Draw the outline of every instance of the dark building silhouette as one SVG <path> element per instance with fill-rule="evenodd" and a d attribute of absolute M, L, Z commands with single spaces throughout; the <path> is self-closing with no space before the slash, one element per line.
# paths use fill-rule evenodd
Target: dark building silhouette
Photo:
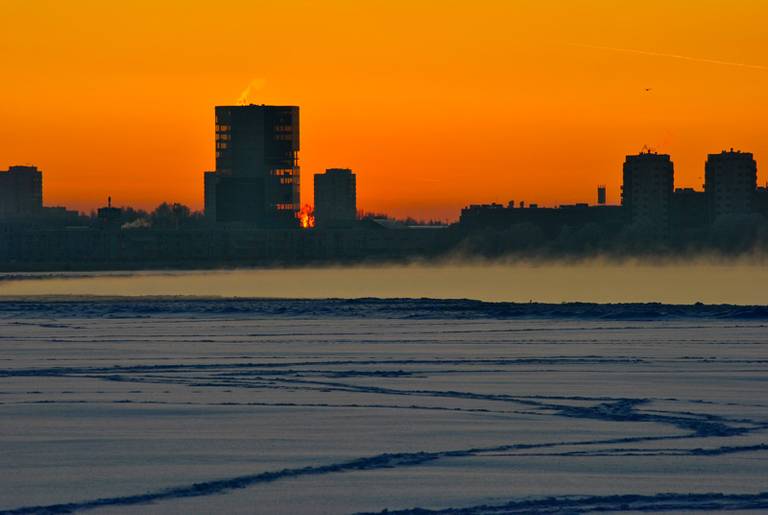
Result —
<path fill-rule="evenodd" d="M 0 171 L 0 217 L 9 218 L 34 216 L 40 214 L 43 208 L 42 185 L 42 172 L 34 166 L 12 166 L 6 171 Z"/>
<path fill-rule="evenodd" d="M 348 226 L 354 223 L 357 214 L 356 197 L 356 176 L 350 169 L 329 169 L 324 173 L 314 175 L 314 193 L 315 205 L 314 209 L 315 223 L 317 227 L 337 227 Z"/>
<path fill-rule="evenodd" d="M 713 222 L 722 216 L 735 215 L 747 215 L 754 212 L 754 204 L 757 185 L 757 166 L 752 153 L 731 150 L 715 154 L 709 154 L 705 167 L 705 188 L 709 221 Z"/>
<path fill-rule="evenodd" d="M 77 226 L 81 221 L 81 216 L 79 212 L 75 210 L 70 210 L 63 206 L 45 206 L 42 210 L 42 220 L 48 227 Z"/>
<path fill-rule="evenodd" d="M 222 175 L 217 174 L 216 171 L 206 171 L 204 174 L 204 213 L 207 220 L 211 222 L 215 222 L 218 220 L 217 211 L 217 185 Z"/>
<path fill-rule="evenodd" d="M 97 219 L 100 226 L 104 228 L 116 229 L 120 227 L 122 212 L 121 208 L 112 207 L 112 198 L 109 196 L 107 206 L 99 208 L 97 212 Z"/>
<path fill-rule="evenodd" d="M 627 156 L 623 168 L 622 204 L 629 222 L 637 229 L 651 236 L 663 238 L 669 236 L 671 202 L 674 185 L 674 167 L 669 155 L 653 153 L 649 150 L 640 154 Z"/>
<path fill-rule="evenodd" d="M 216 222 L 246 222 L 256 227 L 275 228 L 297 226 L 296 215 L 300 208 L 300 170 L 298 165 L 299 137 L 299 108 L 294 106 L 245 105 L 241 106 L 219 106 L 215 107 L 216 121 L 216 171 L 205 173 L 205 211 L 208 218 Z"/>
<path fill-rule="evenodd" d="M 588 226 L 598 226 L 604 231 L 611 233 L 615 232 L 621 225 L 621 208 L 617 206 L 590 206 L 586 204 L 563 205 L 556 208 L 539 207 L 532 203 L 528 208 L 521 201 L 519 207 L 515 207 L 514 202 L 509 202 L 506 206 L 496 203 L 471 205 L 462 209 L 458 226 L 463 230 L 471 232 L 490 228 L 498 230 L 503 230 L 518 226 L 529 225 L 534 226 L 541 232 L 544 237 L 551 238 L 558 237 L 565 228 L 576 229 Z"/>
<path fill-rule="evenodd" d="M 600 205 L 605 205 L 606 203 L 606 186 L 604 185 L 599 185 L 597 189 L 597 204 Z"/>
<path fill-rule="evenodd" d="M 753 208 L 755 213 L 762 216 L 768 220 L 768 186 L 764 187 L 758 187 L 755 192 Z"/>
<path fill-rule="evenodd" d="M 702 229 L 707 226 L 707 207 L 706 196 L 703 191 L 696 191 L 691 188 L 676 188 L 673 193 L 672 197 L 671 214 L 671 224 L 676 238 L 681 239 L 688 232 L 692 230 Z"/>

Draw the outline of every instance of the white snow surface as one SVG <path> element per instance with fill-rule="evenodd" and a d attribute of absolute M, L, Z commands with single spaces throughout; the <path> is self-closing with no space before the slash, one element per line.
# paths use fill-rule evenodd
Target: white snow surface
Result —
<path fill-rule="evenodd" d="M 73 307 L 58 301 L 6 302 L 0 310 L 0 510 L 18 513 L 358 513 L 420 509 L 451 513 L 535 513 L 768 510 L 768 320 L 762 318 L 664 317 L 655 312 L 639 319 L 583 316 L 497 316 L 498 310 L 472 316 L 425 304 L 415 317 L 392 300 L 386 309 L 325 310 L 325 301 L 311 301 L 313 309 L 279 309 L 291 301 L 261 301 L 260 308 L 222 309 L 224 301 L 164 302 L 161 309 L 146 309 L 152 302 L 123 301 L 119 309 L 105 308 L 109 301 L 87 298 Z"/>

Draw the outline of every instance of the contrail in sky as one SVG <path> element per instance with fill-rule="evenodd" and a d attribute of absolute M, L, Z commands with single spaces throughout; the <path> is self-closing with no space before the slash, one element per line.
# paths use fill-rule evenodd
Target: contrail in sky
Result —
<path fill-rule="evenodd" d="M 650 56 L 663 57 L 682 60 L 711 64 L 745 68 L 763 70 L 768 70 L 768 66 L 741 63 L 702 58 L 680 55 L 641 50 L 624 48 L 601 46 L 573 43 L 569 43 L 570 46 L 593 49 Z"/>

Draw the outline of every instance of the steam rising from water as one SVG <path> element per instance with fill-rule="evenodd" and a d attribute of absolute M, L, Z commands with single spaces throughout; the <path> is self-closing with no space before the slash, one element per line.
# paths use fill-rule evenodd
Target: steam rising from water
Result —
<path fill-rule="evenodd" d="M 579 264 L 471 264 L 435 266 L 419 265 L 402 266 L 277 269 L 252 269 L 225 271 L 112 273 L 77 274 L 17 274 L 0 276 L 0 296 L 44 295 L 177 296 L 267 297 L 272 298 L 323 298 L 396 297 L 465 298 L 489 301 L 538 302 L 562 302 L 577 301 L 606 303 L 641 302 L 768 305 L 768 267 L 753 263 L 712 264 L 708 263 L 654 265 L 644 264 L 623 264 L 595 261 Z"/>

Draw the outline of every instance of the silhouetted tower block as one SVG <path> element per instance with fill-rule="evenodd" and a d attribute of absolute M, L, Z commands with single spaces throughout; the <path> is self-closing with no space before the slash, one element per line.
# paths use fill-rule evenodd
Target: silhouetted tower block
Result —
<path fill-rule="evenodd" d="M 42 172 L 34 166 L 12 166 L 6 171 L 0 171 L 0 217 L 22 217 L 40 214 L 43 207 L 42 184 Z"/>
<path fill-rule="evenodd" d="M 669 155 L 654 153 L 650 151 L 627 156 L 623 168 L 622 205 L 630 223 L 636 228 L 652 236 L 664 238 L 669 237 L 670 225 L 670 212 L 671 202 L 674 185 L 674 167 Z"/>
<path fill-rule="evenodd" d="M 604 185 L 599 185 L 597 189 L 597 204 L 600 205 L 605 205 L 606 203 L 606 186 Z"/>
<path fill-rule="evenodd" d="M 298 165 L 299 137 L 299 108 L 294 106 L 245 105 L 241 106 L 219 106 L 215 107 L 216 119 L 216 171 L 205 173 L 205 194 L 206 216 L 218 222 L 248 222 L 260 227 L 297 227 L 296 215 L 300 208 L 300 169 Z"/>
<path fill-rule="evenodd" d="M 724 151 L 719 154 L 709 154 L 705 167 L 705 183 L 704 187 L 707 199 L 707 209 L 710 222 L 714 221 L 719 217 L 731 215 L 747 215 L 754 212 L 754 203 L 757 187 L 757 165 L 752 153 L 731 150 Z"/>
<path fill-rule="evenodd" d="M 356 176 L 350 169 L 329 169 L 324 173 L 314 175 L 314 196 L 315 202 L 314 213 L 316 227 L 335 227 L 351 225 L 355 221 L 357 212 L 356 199 Z"/>

